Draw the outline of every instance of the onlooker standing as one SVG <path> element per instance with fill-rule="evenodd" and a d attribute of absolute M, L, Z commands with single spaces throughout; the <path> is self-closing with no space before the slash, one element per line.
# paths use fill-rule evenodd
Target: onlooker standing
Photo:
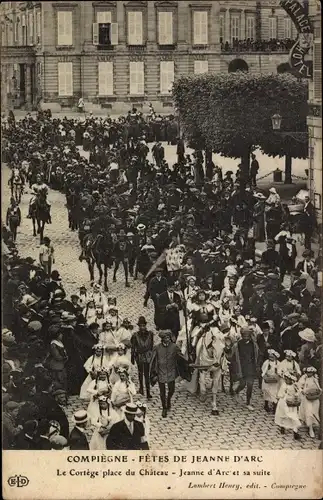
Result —
<path fill-rule="evenodd" d="M 305 197 L 304 213 L 305 215 L 304 220 L 304 224 L 305 248 L 311 250 L 311 239 L 313 235 L 314 230 L 316 227 L 316 219 L 315 208 L 313 204 L 310 200 L 309 196 Z"/>
<path fill-rule="evenodd" d="M 247 409 L 254 410 L 250 403 L 252 394 L 254 380 L 257 375 L 257 370 L 258 348 L 256 343 L 251 339 L 252 331 L 248 326 L 241 329 L 242 339 L 238 341 L 236 345 L 233 347 L 232 364 L 234 363 L 235 367 L 235 378 L 239 381 L 239 385 L 235 391 L 234 391 L 236 395 L 247 386 L 247 391 L 246 395 L 247 401 Z"/>
<path fill-rule="evenodd" d="M 259 164 L 254 153 L 252 153 L 251 156 L 252 159 L 250 169 L 250 180 L 253 187 L 255 187 L 257 186 L 256 177 L 258 173 L 259 169 Z"/>
<path fill-rule="evenodd" d="M 13 401 L 8 401 L 5 405 L 3 415 L 2 414 L 3 420 L 3 441 L 2 445 L 4 450 L 12 449 L 14 442 L 15 438 L 20 434 L 22 428 L 20 425 L 16 426 L 16 419 L 20 405 L 20 404 Z"/>
<path fill-rule="evenodd" d="M 51 244 L 51 240 L 47 237 L 43 237 L 43 243 L 40 247 L 39 252 L 39 260 L 41 265 L 48 276 L 50 276 L 51 272 L 52 265 L 55 263 L 54 254 L 54 248 Z"/>
<path fill-rule="evenodd" d="M 85 434 L 85 430 L 87 426 L 88 418 L 87 412 L 84 410 L 79 410 L 74 413 L 74 417 L 75 425 L 70 434 L 69 438 L 69 442 L 70 450 L 89 450 L 89 446 L 87 438 Z"/>
<path fill-rule="evenodd" d="M 153 333 L 147 329 L 147 324 L 146 319 L 142 316 L 140 316 L 138 322 L 139 331 L 134 333 L 131 338 L 131 361 L 134 365 L 135 361 L 138 367 L 139 383 L 139 393 L 143 395 L 144 394 L 143 383 L 145 378 L 145 383 L 147 395 L 147 399 L 151 399 L 149 373 L 149 364 L 151 360 L 153 345 Z"/>
<path fill-rule="evenodd" d="M 125 407 L 124 414 L 124 419 L 112 425 L 111 429 L 106 441 L 106 448 L 109 450 L 148 450 L 149 448 L 146 436 L 145 435 L 145 429 L 143 423 L 136 420 L 137 411 L 138 409 L 136 404 L 132 403 L 128 403 Z"/>

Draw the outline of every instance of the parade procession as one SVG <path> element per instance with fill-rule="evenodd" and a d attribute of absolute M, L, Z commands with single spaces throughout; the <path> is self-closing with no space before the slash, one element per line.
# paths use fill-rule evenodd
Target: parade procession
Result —
<path fill-rule="evenodd" d="M 302 206 L 304 221 L 295 231 L 287 206 L 273 186 L 266 192 L 257 188 L 256 173 L 247 178 L 210 163 L 205 170 L 199 150 L 188 154 L 174 116 L 157 116 L 153 109 L 145 117 L 134 108 L 125 116 L 115 119 L 92 116 L 56 119 L 48 111 L 16 120 L 13 113 L 2 120 L 3 154 L 9 204 L 2 225 L 3 323 L 2 334 L 3 362 L 3 444 L 5 449 L 32 450 L 142 450 L 171 445 L 177 438 L 177 447 L 237 447 L 237 434 L 245 435 L 243 445 L 253 447 L 262 439 L 263 446 L 318 448 L 322 330 L 321 326 L 321 259 L 312 238 L 307 237 L 309 224 L 315 232 L 315 214 L 308 198 Z M 175 160 L 171 165 L 164 156 L 166 147 L 173 147 Z M 250 171 L 258 171 L 255 156 Z"/>

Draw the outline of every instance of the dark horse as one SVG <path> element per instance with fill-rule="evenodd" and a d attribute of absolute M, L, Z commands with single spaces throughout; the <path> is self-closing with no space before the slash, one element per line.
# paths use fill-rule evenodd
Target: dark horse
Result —
<path fill-rule="evenodd" d="M 111 268 L 113 263 L 112 252 L 113 247 L 111 235 L 106 232 L 101 232 L 95 235 L 91 234 L 86 234 L 83 239 L 82 244 L 82 252 L 80 257 L 80 261 L 85 260 L 87 263 L 90 275 L 90 280 L 94 282 L 94 266 L 95 264 L 99 272 L 99 284 L 102 284 L 103 277 L 104 275 L 104 290 L 108 292 L 108 286 L 107 282 L 108 278 L 108 269 Z"/>
<path fill-rule="evenodd" d="M 33 235 L 40 234 L 40 243 L 42 243 L 44 232 L 45 225 L 48 221 L 49 216 L 47 203 L 45 195 L 38 194 L 35 200 L 32 204 L 30 208 L 30 213 L 33 225 Z M 37 233 L 36 230 L 36 221 L 37 223 Z"/>

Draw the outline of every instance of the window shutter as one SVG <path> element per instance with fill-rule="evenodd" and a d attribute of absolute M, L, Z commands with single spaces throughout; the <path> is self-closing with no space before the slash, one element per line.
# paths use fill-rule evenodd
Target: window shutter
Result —
<path fill-rule="evenodd" d="M 198 61 L 194 61 L 194 74 L 200 74 L 207 73 L 208 71 L 208 61 L 206 60 L 196 60 Z"/>
<path fill-rule="evenodd" d="M 113 95 L 113 62 L 98 62 L 98 72 L 99 92 L 99 96 L 106 96 Z"/>
<path fill-rule="evenodd" d="M 321 100 L 322 96 L 322 66 L 321 55 L 322 57 L 321 50 L 321 41 L 314 41 L 313 54 L 313 96 L 315 100 Z"/>
<path fill-rule="evenodd" d="M 138 11 L 129 11 L 128 14 L 128 44 L 131 45 L 142 45 L 143 41 L 142 12 Z"/>
<path fill-rule="evenodd" d="M 29 12 L 29 20 L 28 24 L 29 32 L 29 41 L 30 45 L 33 45 L 34 41 L 34 15 L 33 11 L 31 12 Z"/>
<path fill-rule="evenodd" d="M 98 11 L 97 14 L 97 23 L 101 24 L 105 24 L 107 23 L 111 24 L 111 11 Z"/>
<path fill-rule="evenodd" d="M 158 39 L 159 45 L 169 45 L 173 44 L 173 13 L 166 11 L 162 11 L 158 13 Z"/>
<path fill-rule="evenodd" d="M 291 20 L 291 18 L 289 17 L 285 17 L 284 20 L 284 38 L 292 38 Z"/>
<path fill-rule="evenodd" d="M 39 43 L 41 39 L 41 12 L 39 11 L 37 11 L 36 16 L 36 20 L 37 38 L 37 43 Z"/>
<path fill-rule="evenodd" d="M 275 17 L 270 17 L 269 20 L 269 38 L 272 39 L 276 39 L 277 37 L 277 18 Z"/>
<path fill-rule="evenodd" d="M 201 44 L 206 45 L 208 44 L 208 13 L 207 11 L 203 11 L 202 10 L 200 19 L 201 27 Z"/>
<path fill-rule="evenodd" d="M 233 41 L 233 39 L 240 39 L 240 17 L 237 15 L 235 15 L 231 17 L 231 41 Z"/>
<path fill-rule="evenodd" d="M 172 61 L 162 61 L 160 64 L 160 90 L 161 94 L 169 94 L 171 91 L 172 86 L 174 79 L 174 62 Z"/>
<path fill-rule="evenodd" d="M 58 90 L 59 96 L 73 96 L 73 66 L 71 61 L 66 63 L 58 63 Z"/>
<path fill-rule="evenodd" d="M 92 28 L 92 41 L 93 45 L 98 45 L 99 43 L 99 24 L 97 23 L 93 23 Z"/>
<path fill-rule="evenodd" d="M 194 45 L 200 45 L 201 43 L 201 12 L 199 11 L 194 11 L 193 18 L 193 41 Z"/>
<path fill-rule="evenodd" d="M 131 62 L 129 63 L 130 85 L 130 94 L 135 95 L 143 95 L 144 93 L 144 62 L 140 61 L 136 62 Z"/>
<path fill-rule="evenodd" d="M 58 46 L 68 46 L 72 45 L 73 41 L 72 36 L 72 27 L 73 17 L 71 11 L 58 11 L 57 15 L 58 29 Z"/>
<path fill-rule="evenodd" d="M 118 23 L 111 23 L 110 30 L 112 31 L 110 32 L 111 38 L 111 45 L 118 45 Z"/>
<path fill-rule="evenodd" d="M 246 20 L 247 28 L 247 39 L 254 39 L 255 37 L 255 18 L 252 16 L 248 16 Z"/>
<path fill-rule="evenodd" d="M 137 63 L 137 92 L 139 95 L 143 95 L 144 93 L 144 62 L 142 61 L 138 62 Z"/>
<path fill-rule="evenodd" d="M 220 38 L 224 44 L 225 40 L 225 19 L 223 14 L 221 14 L 219 19 L 220 29 Z"/>

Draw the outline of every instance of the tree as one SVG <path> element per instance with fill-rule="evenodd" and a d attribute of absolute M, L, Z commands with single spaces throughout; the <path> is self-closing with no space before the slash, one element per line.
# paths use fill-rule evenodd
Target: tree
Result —
<path fill-rule="evenodd" d="M 249 170 L 250 154 L 255 147 L 260 147 L 265 153 L 273 155 L 288 155 L 292 157 L 303 157 L 306 147 L 291 138 L 286 139 L 278 132 L 272 130 L 271 116 L 278 112 L 283 116 L 286 130 L 295 130 L 306 131 L 307 83 L 299 80 L 288 74 L 277 75 L 251 74 L 243 72 L 226 74 L 206 74 L 181 78 L 174 83 L 173 90 L 173 95 L 175 106 L 179 114 L 184 133 L 189 142 L 198 143 L 201 147 L 226 156 L 236 158 L 240 157 L 243 168 Z"/>

